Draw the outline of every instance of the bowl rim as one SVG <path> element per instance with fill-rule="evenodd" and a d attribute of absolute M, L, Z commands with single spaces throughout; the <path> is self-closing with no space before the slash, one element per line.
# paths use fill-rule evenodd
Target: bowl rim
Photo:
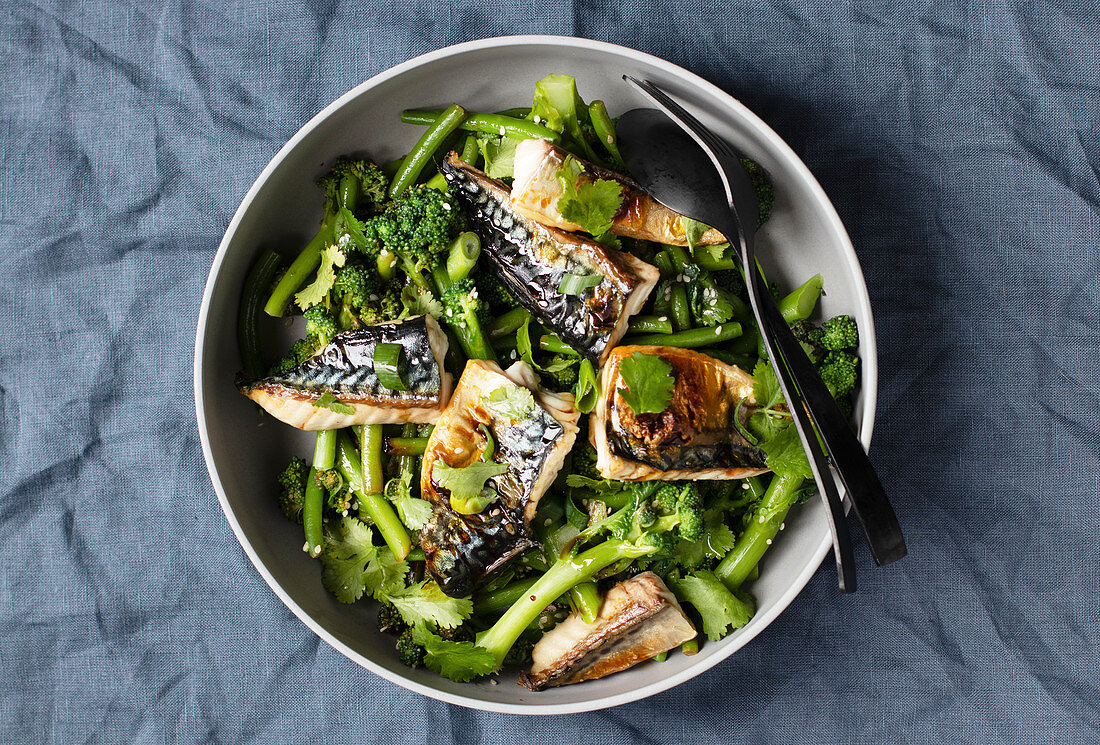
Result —
<path fill-rule="evenodd" d="M 853 245 L 830 199 L 803 161 L 774 130 L 736 98 L 700 76 L 655 55 L 613 43 L 559 35 L 513 35 L 467 41 L 424 53 L 383 71 L 358 84 L 314 115 L 282 146 L 252 184 L 232 218 L 215 254 L 203 293 L 197 321 L 193 367 L 193 385 L 198 430 L 206 468 L 225 517 L 249 560 L 275 594 L 310 630 L 343 655 L 386 680 L 430 698 L 476 710 L 525 715 L 549 715 L 587 712 L 625 704 L 663 692 L 699 675 L 728 658 L 767 628 L 804 588 L 831 549 L 831 539 L 827 531 L 806 566 L 766 613 L 754 618 L 753 628 L 705 659 L 681 671 L 626 692 L 565 704 L 518 704 L 489 701 L 443 691 L 396 674 L 343 643 L 305 612 L 287 593 L 262 562 L 235 515 L 215 467 L 203 399 L 203 349 L 214 285 L 241 220 L 276 167 L 313 129 L 348 102 L 379 85 L 420 66 L 446 58 L 488 49 L 532 45 L 545 45 L 592 50 L 641 62 L 659 69 L 682 82 L 720 100 L 759 133 L 793 167 L 818 202 L 828 223 L 840 239 L 842 251 L 855 266 L 856 303 L 869 322 L 861 330 L 867 349 L 877 351 L 873 317 L 865 278 Z M 860 421 L 859 438 L 866 450 L 870 447 L 877 405 L 878 364 L 877 352 L 862 359 L 863 416 Z"/>

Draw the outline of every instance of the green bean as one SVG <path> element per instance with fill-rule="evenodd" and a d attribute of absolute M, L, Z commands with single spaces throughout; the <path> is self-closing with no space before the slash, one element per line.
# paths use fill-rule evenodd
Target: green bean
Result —
<path fill-rule="evenodd" d="M 569 356 L 580 356 L 578 352 L 572 347 L 566 344 L 556 337 L 548 335 L 542 335 L 539 340 L 539 347 L 542 351 Z"/>
<path fill-rule="evenodd" d="M 453 241 L 449 250 L 446 262 L 446 270 L 451 282 L 459 282 L 468 276 L 476 264 L 481 250 L 481 243 L 477 234 L 470 231 L 464 231 Z"/>
<path fill-rule="evenodd" d="M 778 302 L 778 307 L 784 319 L 790 324 L 807 319 L 812 313 L 821 294 L 823 283 L 823 278 L 821 274 L 815 274 L 799 287 Z"/>
<path fill-rule="evenodd" d="M 337 467 L 360 503 L 360 510 L 368 515 L 378 529 L 395 558 L 402 561 L 408 555 L 412 545 L 408 532 L 391 504 L 382 494 L 366 491 L 366 485 L 361 458 L 352 439 L 346 435 L 342 435 L 338 438 L 337 449 Z"/>
<path fill-rule="evenodd" d="M 725 350 L 712 349 L 708 349 L 706 354 L 727 364 L 734 365 L 744 370 L 751 372 L 755 366 L 757 358 L 753 355 L 741 354 L 735 354 Z"/>
<path fill-rule="evenodd" d="M 688 300 L 686 287 L 681 283 L 676 283 L 671 287 L 670 306 L 670 312 L 672 324 L 676 331 L 684 331 L 691 328 L 691 324 L 690 305 Z"/>
<path fill-rule="evenodd" d="M 368 494 L 381 494 L 384 490 L 384 478 L 381 460 L 382 455 L 383 433 L 382 425 L 376 424 L 368 424 L 359 426 L 359 436 L 362 453 L 361 460 L 363 475 L 363 491 Z"/>
<path fill-rule="evenodd" d="M 760 560 L 779 531 L 790 509 L 795 503 L 804 480 L 801 476 L 781 475 L 773 478 L 762 498 L 748 518 L 745 529 L 738 538 L 734 548 L 725 556 L 715 569 L 715 574 L 732 590 L 737 589 L 743 583 Z"/>
<path fill-rule="evenodd" d="M 389 190 L 389 198 L 394 198 L 415 183 L 424 167 L 436 151 L 461 123 L 466 117 L 466 111 L 457 104 L 453 104 L 439 115 L 422 135 L 413 149 L 404 159 L 399 169 L 393 178 Z"/>
<path fill-rule="evenodd" d="M 317 473 L 333 468 L 335 458 L 337 438 L 337 430 L 323 430 L 317 432 L 313 461 L 307 479 L 306 489 L 303 501 L 303 522 L 307 553 L 312 557 L 320 556 L 323 544 L 323 531 L 322 522 L 324 498 L 324 490 L 316 479 Z"/>
<path fill-rule="evenodd" d="M 467 116 L 460 126 L 464 130 L 509 137 L 516 139 L 545 139 L 556 143 L 562 138 L 558 132 L 526 120 L 498 114 L 476 113 Z M 431 125 L 438 121 L 443 112 L 436 110 L 404 110 L 401 115 L 401 121 L 408 124 Z"/>
<path fill-rule="evenodd" d="M 529 316 L 528 312 L 522 307 L 516 307 L 495 318 L 488 323 L 485 330 L 491 339 L 498 339 L 510 336 L 516 332 L 523 323 Z"/>
<path fill-rule="evenodd" d="M 667 251 L 659 251 L 654 257 L 653 263 L 659 270 L 663 278 L 674 275 L 674 271 L 672 266 L 671 259 Z"/>
<path fill-rule="evenodd" d="M 477 160 L 480 156 L 480 149 L 476 135 L 470 135 L 465 138 L 464 144 L 459 157 L 465 163 L 472 166 L 477 166 Z"/>
<path fill-rule="evenodd" d="M 263 357 L 260 346 L 258 326 L 259 315 L 264 295 L 270 286 L 275 272 L 282 261 L 280 255 L 271 249 L 265 249 L 254 263 L 247 275 L 241 297 L 238 318 L 238 340 L 243 369 L 246 375 L 253 378 L 261 377 L 264 372 Z"/>
<path fill-rule="evenodd" d="M 756 355 L 758 348 L 758 344 L 760 340 L 759 332 L 755 324 L 747 324 L 743 326 L 743 335 L 735 339 L 726 346 L 726 351 L 736 355 Z"/>
<path fill-rule="evenodd" d="M 667 657 L 667 651 L 656 654 L 653 658 L 657 662 L 662 662 L 666 661 Z"/>
<path fill-rule="evenodd" d="M 585 623 L 593 623 L 597 618 L 602 602 L 602 598 L 594 581 L 587 581 L 572 587 L 568 593 L 571 605 Z"/>
<path fill-rule="evenodd" d="M 405 157 L 401 157 L 383 164 L 379 166 L 380 169 L 386 177 L 392 180 L 400 168 Z"/>
<path fill-rule="evenodd" d="M 390 437 L 385 439 L 385 451 L 387 454 L 400 456 L 417 456 L 422 455 L 425 451 L 428 437 L 412 437 L 402 436 L 400 437 Z"/>
<path fill-rule="evenodd" d="M 673 328 L 672 323 L 667 316 L 634 316 L 629 319 L 628 327 L 631 332 L 656 334 L 669 334 L 673 333 Z"/>
<path fill-rule="evenodd" d="M 696 265 L 709 271 L 720 271 L 740 269 L 740 262 L 734 257 L 725 257 L 725 251 L 729 249 L 729 244 L 716 244 L 712 246 L 701 246 L 694 249 L 693 257 Z M 715 256 L 714 251 L 718 251 L 719 255 Z"/>
<path fill-rule="evenodd" d="M 526 594 L 537 578 L 521 578 L 499 589 L 479 592 L 474 595 L 474 607 L 479 615 L 489 614 L 506 610 Z"/>
<path fill-rule="evenodd" d="M 531 114 L 531 107 L 516 107 L 496 112 L 497 115 L 507 116 L 519 119 L 525 119 Z"/>
<path fill-rule="evenodd" d="M 681 649 L 683 654 L 689 656 L 697 654 L 699 650 L 699 642 L 698 638 L 694 638 L 683 643 Z"/>
<path fill-rule="evenodd" d="M 426 557 L 422 548 L 418 547 L 414 547 L 406 556 L 406 561 L 412 562 L 415 561 L 425 561 Z"/>
<path fill-rule="evenodd" d="M 264 307 L 264 312 L 273 317 L 282 317 L 296 292 L 303 286 L 310 275 L 320 266 L 322 249 L 334 241 L 333 232 L 334 214 L 326 214 L 319 231 L 296 258 L 273 290 Z"/>
<path fill-rule="evenodd" d="M 629 337 L 623 342 L 627 344 L 652 345 L 660 345 L 685 348 L 701 348 L 728 341 L 740 336 L 742 328 L 740 323 L 731 321 L 727 323 L 712 327 L 703 327 L 667 334 L 652 334 Z"/>
<path fill-rule="evenodd" d="M 594 100 L 589 105 L 589 115 L 592 126 L 604 147 L 612 157 L 616 164 L 622 165 L 623 161 L 616 142 L 615 125 L 610 117 L 602 100 Z"/>

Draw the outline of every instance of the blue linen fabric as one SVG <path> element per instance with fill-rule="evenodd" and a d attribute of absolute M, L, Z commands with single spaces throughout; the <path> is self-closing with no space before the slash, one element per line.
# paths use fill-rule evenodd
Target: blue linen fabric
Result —
<path fill-rule="evenodd" d="M 0 11 L 0 454 L 0 742 L 165 742 L 539 742 L 1087 743 L 1100 739 L 1100 375 L 1096 361 L 1100 311 L 1100 30 L 1093 5 L 1082 0 L 852 1 L 551 0 L 520 4 L 455 0 L 426 12 L 407 0 L 361 3 L 168 0 L 150 3 L 13 0 Z M 873 455 L 907 531 L 911 555 L 890 569 L 861 571 L 859 594 L 840 598 L 827 565 L 779 619 L 728 663 L 653 699 L 598 713 L 528 720 L 449 707 L 382 681 L 330 649 L 289 613 L 250 565 L 222 517 L 200 456 L 190 390 L 193 329 L 205 275 L 234 208 L 269 158 L 313 114 L 356 83 L 415 54 L 467 39 L 517 33 L 556 33 L 613 41 L 653 53 L 696 71 L 742 99 L 782 135 L 817 174 L 849 229 L 866 272 L 877 319 L 883 375 Z"/>

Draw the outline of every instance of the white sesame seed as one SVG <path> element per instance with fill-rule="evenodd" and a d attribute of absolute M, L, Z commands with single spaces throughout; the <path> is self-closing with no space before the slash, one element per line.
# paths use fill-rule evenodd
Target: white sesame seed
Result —
<path fill-rule="evenodd" d="M 319 545 L 314 548 L 314 550 L 310 553 L 314 557 L 318 557 L 321 552 L 321 546 Z"/>
<path fill-rule="evenodd" d="M 375 294 L 372 293 L 369 297 L 370 301 L 375 301 L 379 300 L 379 295 Z"/>
<path fill-rule="evenodd" d="M 741 488 L 745 490 L 747 490 L 750 488 L 748 483 L 742 483 Z"/>
<path fill-rule="evenodd" d="M 718 326 L 715 328 L 715 332 L 716 336 L 721 334 L 722 330 L 722 326 Z"/>
<path fill-rule="evenodd" d="M 779 529 L 782 530 L 785 528 L 785 521 L 783 524 L 782 522 Z"/>
<path fill-rule="evenodd" d="M 658 321 L 663 322 L 665 322 L 669 320 L 667 316 L 660 316 L 658 319 Z"/>
<path fill-rule="evenodd" d="M 445 202 L 442 206 L 444 210 L 451 210 L 451 206 L 450 204 Z"/>
<path fill-rule="evenodd" d="M 766 541 L 766 545 L 771 545 L 772 543 L 772 539 L 767 539 Z"/>
<path fill-rule="evenodd" d="M 544 525 L 545 527 L 549 527 L 552 523 L 552 519 L 547 517 L 544 521 Z"/>
<path fill-rule="evenodd" d="M 500 136 L 502 136 L 502 137 L 506 135 L 506 129 L 504 126 L 500 126 L 499 131 Z"/>
<path fill-rule="evenodd" d="M 491 685 L 499 685 L 498 680 L 494 679 L 491 679 L 490 682 Z"/>
<path fill-rule="evenodd" d="M 539 124 L 542 122 L 542 117 L 536 114 L 533 119 L 534 123 Z"/>
<path fill-rule="evenodd" d="M 305 552 L 309 552 L 309 545 L 308 541 L 303 544 L 302 551 Z"/>

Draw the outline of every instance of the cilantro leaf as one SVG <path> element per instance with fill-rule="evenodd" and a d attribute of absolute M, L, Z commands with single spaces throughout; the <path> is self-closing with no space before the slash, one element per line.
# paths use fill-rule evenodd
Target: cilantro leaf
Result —
<path fill-rule="evenodd" d="M 736 536 L 724 521 L 725 510 L 723 506 L 708 509 L 704 512 L 704 521 L 705 531 L 702 540 L 695 542 L 682 539 L 678 543 L 676 553 L 677 563 L 686 568 L 691 569 L 699 567 L 708 559 L 721 559 L 736 546 Z"/>
<path fill-rule="evenodd" d="M 491 412 L 500 417 L 517 421 L 526 419 L 534 409 L 535 405 L 534 397 L 528 387 L 503 385 L 491 391 L 486 401 L 487 405 Z"/>
<path fill-rule="evenodd" d="M 351 415 L 355 413 L 354 407 L 338 400 L 334 394 L 330 392 L 325 392 L 314 402 L 314 406 L 320 408 L 326 408 L 338 414 L 347 415 Z"/>
<path fill-rule="evenodd" d="M 762 442 L 760 448 L 767 454 L 766 465 L 778 476 L 794 476 L 799 475 L 805 478 L 814 478 L 809 463 L 796 429 L 792 426 L 788 426 L 770 439 Z"/>
<path fill-rule="evenodd" d="M 335 267 L 343 267 L 346 261 L 346 256 L 337 246 L 333 245 L 322 249 L 320 262 L 315 281 L 295 295 L 295 302 L 304 310 L 322 302 L 331 290 L 336 280 Z"/>
<path fill-rule="evenodd" d="M 404 317 L 423 315 L 430 315 L 437 320 L 443 315 L 443 306 L 429 290 L 419 288 L 410 283 L 401 290 L 400 298 L 405 310 Z"/>
<path fill-rule="evenodd" d="M 347 235 L 347 240 L 358 252 L 365 253 L 371 248 L 365 233 L 365 224 L 356 218 L 352 212 L 345 206 L 341 205 L 334 222 L 334 234 L 341 237 Z"/>
<path fill-rule="evenodd" d="M 445 640 L 432 633 L 424 624 L 413 626 L 413 637 L 416 642 L 425 648 L 424 664 L 430 669 L 451 680 L 458 682 L 467 682 L 475 678 L 487 675 L 497 667 L 494 655 L 489 651 L 471 642 L 465 641 L 458 642 Z"/>
<path fill-rule="evenodd" d="M 431 516 L 432 510 L 431 504 L 425 500 L 412 496 L 411 480 L 412 476 L 411 472 L 403 472 L 402 474 L 389 480 L 384 487 L 384 494 L 394 505 L 403 524 L 412 531 L 419 531 Z"/>
<path fill-rule="evenodd" d="M 672 400 L 675 383 L 671 365 L 659 356 L 635 352 L 619 364 L 619 373 L 625 386 L 618 389 L 619 396 L 628 404 L 635 414 L 656 413 L 663 412 Z"/>
<path fill-rule="evenodd" d="M 758 361 L 753 371 L 753 391 L 757 404 L 763 408 L 771 408 L 784 401 L 777 377 L 770 363 L 763 359 Z"/>
<path fill-rule="evenodd" d="M 520 140 L 509 137 L 479 137 L 478 142 L 479 148 L 485 160 L 484 172 L 491 178 L 512 178 L 514 171 L 514 161 L 516 148 Z"/>
<path fill-rule="evenodd" d="M 563 190 L 556 203 L 557 210 L 564 220 L 578 225 L 582 229 L 598 237 L 608 232 L 623 201 L 622 186 L 615 181 L 607 179 L 598 179 L 592 182 L 580 181 L 583 174 L 583 169 L 578 161 L 570 155 L 565 161 L 557 176 Z"/>
<path fill-rule="evenodd" d="M 703 223 L 687 217 L 683 217 L 682 222 L 685 233 L 686 241 L 689 247 L 695 248 L 702 237 L 711 227 Z"/>
<path fill-rule="evenodd" d="M 388 593 L 385 599 L 395 607 L 407 623 L 412 626 L 428 623 L 440 628 L 455 628 L 471 615 L 473 606 L 471 598 L 455 598 L 445 595 L 434 581 L 425 580 L 419 583 Z"/>
<path fill-rule="evenodd" d="M 320 556 L 323 586 L 342 603 L 352 603 L 358 600 L 367 592 L 379 598 L 403 586 L 407 565 L 395 559 L 388 548 L 374 546 L 372 529 L 356 517 L 343 517 L 338 523 L 326 525 L 324 535 L 324 548 Z"/>
<path fill-rule="evenodd" d="M 711 641 L 716 641 L 724 637 L 729 631 L 745 625 L 755 613 L 755 603 L 750 596 L 739 597 L 729 590 L 712 572 L 700 570 L 692 574 L 678 579 L 670 579 L 673 589 L 680 599 L 693 605 L 703 620 L 704 632 Z"/>
<path fill-rule="evenodd" d="M 489 478 L 506 473 L 509 469 L 507 464 L 491 462 L 473 462 L 461 468 L 454 468 L 439 460 L 433 466 L 432 477 L 436 484 L 450 492 L 450 507 L 462 515 L 478 514 L 499 497 L 495 490 L 486 488 L 486 482 Z"/>

